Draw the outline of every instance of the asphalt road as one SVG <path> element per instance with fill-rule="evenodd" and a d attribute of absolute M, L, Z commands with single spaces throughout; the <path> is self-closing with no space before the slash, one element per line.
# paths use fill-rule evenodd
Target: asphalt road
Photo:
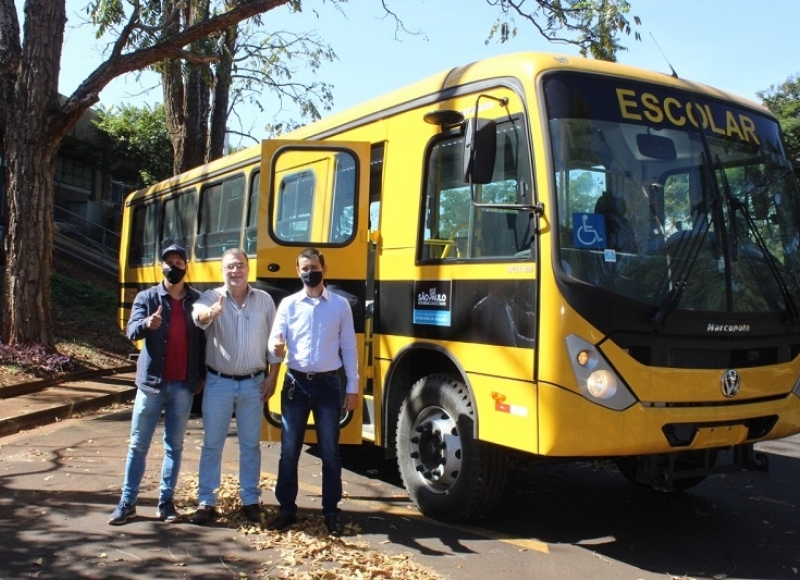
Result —
<path fill-rule="evenodd" d="M 439 551 L 443 561 L 453 557 L 463 559 L 465 575 L 457 574 L 449 565 L 443 570 L 460 578 L 491 578 L 495 580 L 524 578 L 549 579 L 577 578 L 599 580 L 667 578 L 788 580 L 800 577 L 800 436 L 756 446 L 770 461 L 769 473 L 742 471 L 712 476 L 686 492 L 665 494 L 631 484 L 607 462 L 588 462 L 522 466 L 513 476 L 503 501 L 493 515 L 476 526 L 449 528 L 431 523 L 423 536 L 414 539 L 417 552 L 430 556 Z M 377 458 L 365 463 L 356 459 L 361 453 L 352 453 L 345 465 L 356 474 L 368 464 L 380 464 Z M 401 486 L 392 464 L 385 464 L 379 475 L 389 484 Z M 438 569 L 433 558 L 426 558 L 426 563 Z"/>
<path fill-rule="evenodd" d="M 602 580 L 644 580 L 681 578 L 786 580 L 800 578 L 800 545 L 797 508 L 800 477 L 800 436 L 760 446 L 770 459 L 771 474 L 740 472 L 714 476 L 686 493 L 661 494 L 632 485 L 613 468 L 601 462 L 522 466 L 514 475 L 502 502 L 490 518 L 471 526 L 448 526 L 421 516 L 409 502 L 399 482 L 395 465 L 383 459 L 382 452 L 370 446 L 346 447 L 344 520 L 359 529 L 356 540 L 367 542 L 372 549 L 394 555 L 403 554 L 453 580 L 583 579 Z M 0 579 L 35 578 L 263 578 L 263 561 L 279 559 L 279 550 L 256 551 L 243 536 L 224 526 L 165 525 L 154 518 L 160 455 L 160 433 L 156 436 L 140 501 L 140 519 L 123 526 L 108 527 L 106 519 L 118 500 L 129 428 L 129 407 L 80 419 L 71 419 L 0 439 Z M 301 458 L 301 518 L 316 518 L 319 511 L 319 461 L 312 446 Z M 183 473 L 196 474 L 202 430 L 200 419 L 190 421 Z M 262 476 L 274 479 L 280 445 L 263 445 Z M 236 473 L 238 449 L 232 429 L 223 458 L 223 473 Z M 275 513 L 274 493 L 266 489 L 261 499 L 268 517 Z"/>

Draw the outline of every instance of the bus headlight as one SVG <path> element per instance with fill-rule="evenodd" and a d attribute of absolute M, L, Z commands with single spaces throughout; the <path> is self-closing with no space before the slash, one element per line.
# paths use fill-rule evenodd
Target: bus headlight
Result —
<path fill-rule="evenodd" d="M 584 397 L 602 406 L 616 410 L 622 410 L 634 404 L 636 400 L 632 393 L 595 346 L 587 341 L 575 335 L 570 335 L 565 339 L 573 373 Z"/>
<path fill-rule="evenodd" d="M 604 370 L 598 370 L 591 373 L 587 380 L 587 387 L 589 394 L 598 399 L 609 399 L 617 392 L 617 382 L 616 378 L 611 372 Z"/>

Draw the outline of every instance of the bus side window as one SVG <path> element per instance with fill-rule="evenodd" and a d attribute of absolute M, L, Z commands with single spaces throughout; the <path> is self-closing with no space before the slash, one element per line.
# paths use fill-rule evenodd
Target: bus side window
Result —
<path fill-rule="evenodd" d="M 133 213 L 130 239 L 140 241 L 140 243 L 133 243 L 129 245 L 128 265 L 132 267 L 152 265 L 156 259 L 156 235 L 158 223 L 160 204 L 151 202 L 146 204 L 141 204 L 134 208 Z"/>
<path fill-rule="evenodd" d="M 279 188 L 277 208 L 278 213 L 275 228 L 276 236 L 283 241 L 294 242 L 311 242 L 312 210 L 315 184 L 316 180 L 314 174 L 309 170 L 287 175 L 281 179 Z"/>
<path fill-rule="evenodd" d="M 226 249 L 239 247 L 241 234 L 245 179 L 242 174 L 234 178 L 203 187 L 200 194 L 200 209 L 198 217 L 198 227 L 195 251 L 195 257 L 201 260 L 221 257 Z"/>
<path fill-rule="evenodd" d="M 490 183 L 472 184 L 465 183 L 462 177 L 464 137 L 460 135 L 439 140 L 429 149 L 422 233 L 422 244 L 418 255 L 421 260 L 459 260 L 515 258 L 530 256 L 532 233 L 530 213 L 499 206 L 530 203 L 529 166 L 522 122 L 518 120 L 497 123 L 498 138 L 501 144 L 497 151 Z M 472 202 L 473 196 L 477 202 L 488 205 L 476 206 Z"/>
<path fill-rule="evenodd" d="M 244 248 L 248 255 L 252 256 L 256 255 L 257 247 L 257 236 L 259 203 L 260 172 L 255 171 L 251 180 L 249 196 L 248 195 L 245 237 L 245 244 Z"/>
<path fill-rule="evenodd" d="M 344 243 L 350 239 L 354 231 L 354 196 L 356 188 L 355 179 L 355 160 L 350 154 L 340 155 L 336 156 L 336 165 L 332 213 L 333 217 L 328 240 L 331 243 Z"/>
<path fill-rule="evenodd" d="M 357 157 L 348 151 L 308 147 L 293 148 L 289 146 L 274 156 L 274 187 L 272 191 L 270 224 L 275 238 L 279 243 L 325 245 L 333 244 L 342 245 L 351 240 L 356 230 L 356 218 L 355 205 L 357 189 Z"/>
<path fill-rule="evenodd" d="M 196 190 L 192 189 L 181 192 L 165 201 L 163 207 L 163 221 L 161 225 L 161 249 L 173 244 L 177 244 L 185 248 L 192 248 L 192 236 L 194 228 L 197 200 Z"/>

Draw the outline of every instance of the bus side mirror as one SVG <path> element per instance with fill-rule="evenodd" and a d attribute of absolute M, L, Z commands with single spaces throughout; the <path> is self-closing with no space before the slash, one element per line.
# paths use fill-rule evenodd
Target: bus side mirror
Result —
<path fill-rule="evenodd" d="M 493 174 L 496 151 L 496 122 L 492 120 L 471 118 L 466 121 L 464 131 L 465 135 L 463 157 L 463 180 L 468 183 L 481 184 L 491 183 Z"/>

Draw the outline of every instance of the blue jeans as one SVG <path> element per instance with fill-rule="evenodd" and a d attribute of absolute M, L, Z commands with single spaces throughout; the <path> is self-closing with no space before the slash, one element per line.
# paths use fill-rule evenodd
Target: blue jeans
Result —
<path fill-rule="evenodd" d="M 164 415 L 164 454 L 159 495 L 159 503 L 172 501 L 179 476 L 185 434 L 194 394 L 183 381 L 171 381 L 163 384 L 158 393 L 150 393 L 138 388 L 133 409 L 129 449 L 127 456 L 124 482 L 122 492 L 122 501 L 131 504 L 135 503 L 139 495 L 141 481 L 146 468 L 146 459 L 156 427 L 163 411 Z"/>
<path fill-rule="evenodd" d="M 294 377 L 287 371 L 281 393 L 282 424 L 280 457 L 277 483 L 275 492 L 281 513 L 295 514 L 297 510 L 296 499 L 298 491 L 298 465 L 310 412 L 314 413 L 315 427 L 322 464 L 322 510 L 324 517 L 339 514 L 338 504 L 342 498 L 341 461 L 339 450 L 339 423 L 342 410 L 341 383 L 338 374 L 309 381 L 301 377 Z"/>
<path fill-rule="evenodd" d="M 258 375 L 254 378 L 240 381 L 224 378 L 208 373 L 202 403 L 204 435 L 199 466 L 199 501 L 201 505 L 215 506 L 217 502 L 216 491 L 221 483 L 221 464 L 223 448 L 227 437 L 231 420 L 235 412 L 239 452 L 239 474 L 240 496 L 243 505 L 258 504 L 261 493 L 259 486 L 261 471 L 261 455 L 260 446 L 263 404 L 261 400 L 260 389 L 265 375 Z"/>

